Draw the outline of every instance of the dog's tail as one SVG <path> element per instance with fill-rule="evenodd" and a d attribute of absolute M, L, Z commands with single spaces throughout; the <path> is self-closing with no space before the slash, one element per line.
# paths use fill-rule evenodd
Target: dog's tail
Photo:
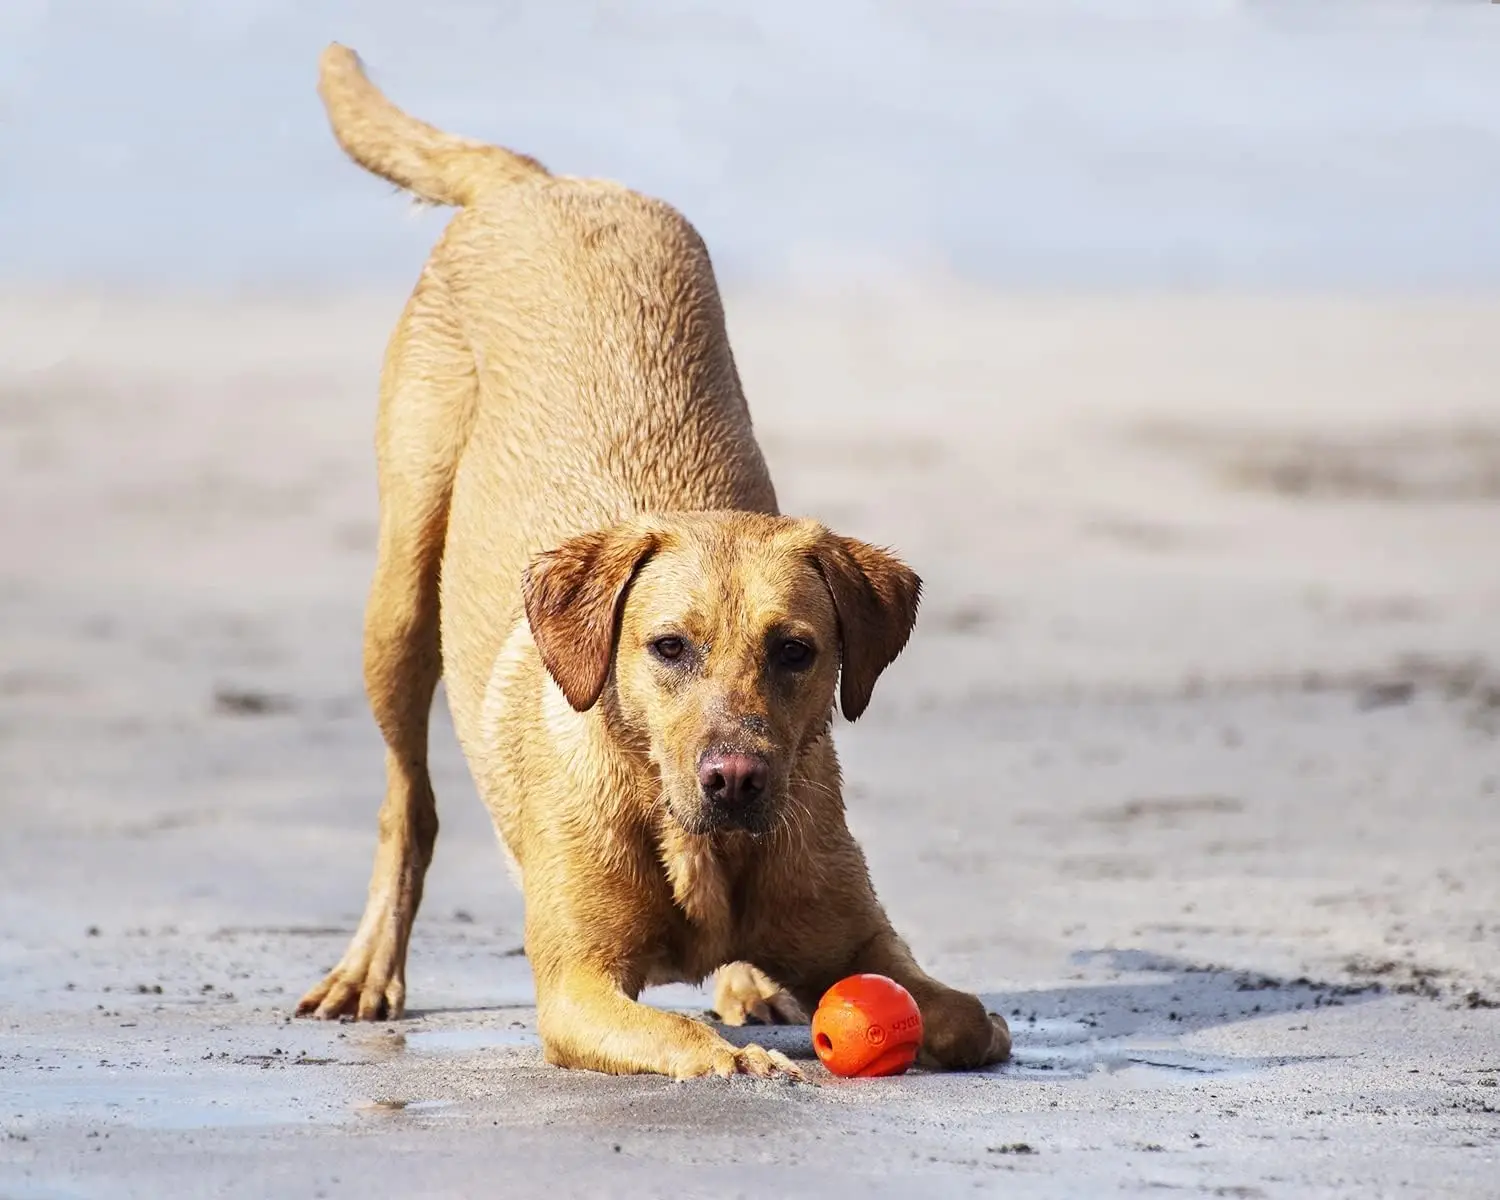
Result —
<path fill-rule="evenodd" d="M 412 117 L 393 105 L 369 80 L 355 51 L 334 43 L 320 57 L 319 91 L 338 143 L 355 162 L 433 204 L 460 206 L 470 204 L 489 189 L 548 176 L 547 169 L 534 159 L 492 145 L 450 135 Z"/>

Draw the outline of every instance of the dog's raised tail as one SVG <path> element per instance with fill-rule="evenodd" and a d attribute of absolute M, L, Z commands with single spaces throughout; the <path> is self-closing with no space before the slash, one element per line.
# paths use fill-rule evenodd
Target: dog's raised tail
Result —
<path fill-rule="evenodd" d="M 486 190 L 548 175 L 546 169 L 535 160 L 500 147 L 451 135 L 408 115 L 390 102 L 368 78 L 357 53 L 335 42 L 320 55 L 319 92 L 338 143 L 354 161 L 432 204 L 459 206 L 471 204 Z"/>

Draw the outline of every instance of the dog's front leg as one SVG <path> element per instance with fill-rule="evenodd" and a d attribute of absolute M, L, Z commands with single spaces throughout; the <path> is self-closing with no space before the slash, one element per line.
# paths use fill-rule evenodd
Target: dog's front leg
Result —
<path fill-rule="evenodd" d="M 406 959 L 411 930 L 421 899 L 425 874 L 431 858 L 437 830 L 436 808 L 425 766 L 405 763 L 393 752 L 387 756 L 390 783 L 380 814 L 379 836 L 363 918 L 341 960 L 298 1004 L 297 1013 L 328 1019 L 349 1016 L 364 1020 L 399 1019 L 404 1013 Z"/>
<path fill-rule="evenodd" d="M 546 1060 L 558 1066 L 590 1069 L 613 1074 L 661 1074 L 682 1080 L 710 1075 L 803 1078 L 799 1069 L 782 1054 L 753 1045 L 737 1048 L 701 1022 L 676 1013 L 654 1009 L 635 1000 L 608 974 L 586 967 L 576 966 L 554 973 L 538 973 L 538 1026 Z"/>

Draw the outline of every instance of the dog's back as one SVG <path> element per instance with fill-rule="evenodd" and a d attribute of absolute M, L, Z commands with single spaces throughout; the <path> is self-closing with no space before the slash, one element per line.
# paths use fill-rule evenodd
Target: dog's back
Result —
<path fill-rule="evenodd" d="M 608 526 L 632 512 L 713 509 L 777 510 L 774 491 L 755 439 L 727 338 L 722 307 L 706 249 L 692 226 L 670 206 L 610 182 L 554 176 L 534 159 L 441 132 L 399 111 L 368 81 L 354 52 L 335 45 L 321 59 L 320 89 L 337 139 L 354 160 L 427 202 L 461 206 L 436 246 L 388 351 L 382 401 L 382 480 L 450 471 L 441 576 L 443 663 L 460 738 L 470 744 L 484 687 L 501 646 L 522 617 L 519 581 L 530 556 L 577 533 Z M 418 397 L 420 422 L 402 419 L 403 392 Z M 447 398 L 440 404 L 422 396 L 437 390 Z M 434 422 L 453 436 L 432 438 Z"/>

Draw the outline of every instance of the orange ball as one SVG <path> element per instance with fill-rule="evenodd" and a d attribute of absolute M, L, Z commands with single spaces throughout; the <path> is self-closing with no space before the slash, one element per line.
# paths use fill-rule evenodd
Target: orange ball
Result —
<path fill-rule="evenodd" d="M 830 1071 L 837 1075 L 867 1077 L 900 1075 L 914 1063 L 923 1038 L 922 1018 L 916 1002 L 905 988 L 888 977 L 875 974 L 858 974 L 839 981 L 825 993 L 812 1019 L 813 1046 L 818 1057 Z"/>

